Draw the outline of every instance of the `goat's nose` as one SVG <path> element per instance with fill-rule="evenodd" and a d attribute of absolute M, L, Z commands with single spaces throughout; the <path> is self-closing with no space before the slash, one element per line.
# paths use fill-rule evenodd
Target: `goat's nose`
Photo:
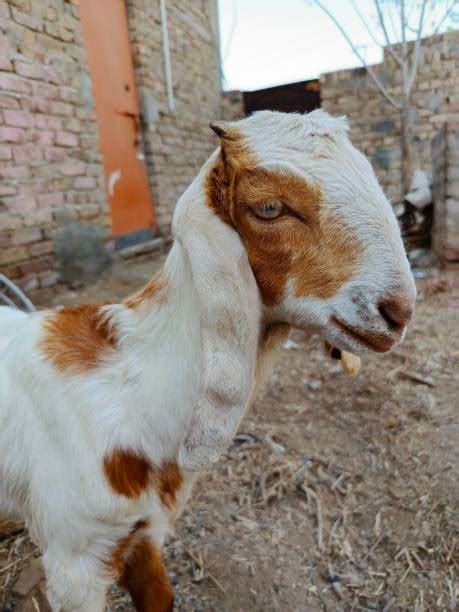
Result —
<path fill-rule="evenodd" d="M 404 290 L 402 291 L 394 292 L 381 300 L 379 304 L 379 312 L 388 325 L 391 330 L 400 331 L 408 324 L 414 313 L 415 301 L 415 292 Z"/>

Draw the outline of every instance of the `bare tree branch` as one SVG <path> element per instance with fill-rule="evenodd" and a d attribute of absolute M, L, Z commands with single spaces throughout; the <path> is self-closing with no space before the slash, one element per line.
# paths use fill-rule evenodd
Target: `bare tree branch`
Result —
<path fill-rule="evenodd" d="M 421 10 L 416 41 L 415 41 L 411 65 L 411 69 L 406 85 L 406 95 L 409 97 L 416 77 L 420 54 L 421 42 L 424 24 L 425 11 L 427 4 L 427 0 L 423 0 Z"/>
<path fill-rule="evenodd" d="M 354 44 L 346 31 L 333 14 L 320 0 L 313 0 L 313 3 L 317 5 L 333 22 L 349 45 L 351 49 L 360 61 L 373 81 L 387 101 L 397 109 L 401 108 L 398 102 L 392 96 L 368 64 L 358 49 Z"/>
<path fill-rule="evenodd" d="M 395 50 L 392 45 L 392 43 L 387 30 L 384 18 L 382 12 L 379 0 L 374 0 L 375 7 L 377 12 L 379 24 L 383 32 L 386 42 L 386 47 L 389 53 L 401 67 L 402 62 L 402 58 L 400 56 Z"/>
<path fill-rule="evenodd" d="M 459 8 L 459 1 L 457 0 L 453 0 L 452 4 L 451 5 L 446 11 L 441 19 L 432 33 L 432 35 L 436 35 L 439 31 L 444 22 L 449 18 L 453 10 L 456 6 Z"/>
<path fill-rule="evenodd" d="M 383 45 L 377 38 L 360 11 L 354 0 L 349 0 L 355 12 L 358 16 L 361 22 L 365 28 L 367 32 L 373 41 L 378 47 L 382 47 Z"/>
<path fill-rule="evenodd" d="M 397 8 L 394 3 L 387 4 L 387 10 L 388 20 L 392 29 L 392 38 L 390 35 L 389 24 L 386 28 L 388 32 L 389 38 L 392 42 L 394 40 L 398 42 L 400 41 L 401 35 L 397 29 L 394 21 L 392 8 L 395 8 L 395 11 L 397 11 Z"/>
<path fill-rule="evenodd" d="M 402 58 L 405 62 L 407 58 L 407 50 L 406 31 L 406 27 L 405 4 L 405 0 L 400 0 L 400 17 L 402 44 Z"/>

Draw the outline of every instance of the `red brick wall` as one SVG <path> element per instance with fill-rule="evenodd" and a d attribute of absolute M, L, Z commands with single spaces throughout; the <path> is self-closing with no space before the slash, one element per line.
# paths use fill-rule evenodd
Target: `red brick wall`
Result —
<path fill-rule="evenodd" d="M 28 291 L 50 287 L 58 280 L 53 244 L 53 236 L 61 221 L 63 212 L 70 218 L 100 223 L 108 222 L 99 144 L 76 3 L 62 0 L 8 0 L 0 3 L 0 92 L 0 270 Z"/>

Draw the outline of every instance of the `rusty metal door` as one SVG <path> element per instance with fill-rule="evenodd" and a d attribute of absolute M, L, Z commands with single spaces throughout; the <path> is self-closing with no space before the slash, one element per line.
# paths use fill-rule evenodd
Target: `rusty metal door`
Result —
<path fill-rule="evenodd" d="M 105 3 L 94 0 L 80 0 L 79 4 L 84 41 L 91 78 L 100 138 L 107 192 L 111 209 L 113 234 L 120 246 L 137 241 L 135 237 L 151 236 L 155 225 L 154 210 L 141 143 L 139 106 L 135 84 L 133 63 L 129 39 L 127 16 L 124 0 L 111 0 Z"/>

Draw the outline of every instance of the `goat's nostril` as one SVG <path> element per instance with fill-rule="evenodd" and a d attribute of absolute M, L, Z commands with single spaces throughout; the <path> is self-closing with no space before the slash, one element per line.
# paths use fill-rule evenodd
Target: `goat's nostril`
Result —
<path fill-rule="evenodd" d="M 403 293 L 398 295 L 392 295 L 380 302 L 378 308 L 380 315 L 384 319 L 391 330 L 400 331 L 406 326 L 412 317 L 414 309 L 414 297 L 410 294 Z"/>

